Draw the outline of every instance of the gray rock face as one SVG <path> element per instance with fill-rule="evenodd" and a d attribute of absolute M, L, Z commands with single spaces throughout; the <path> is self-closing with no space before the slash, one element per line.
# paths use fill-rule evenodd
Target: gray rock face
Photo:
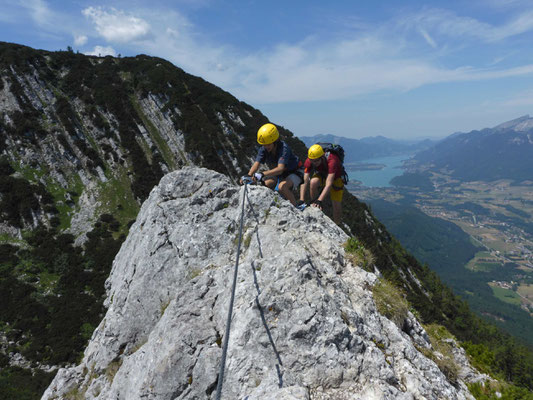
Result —
<path fill-rule="evenodd" d="M 408 334 L 377 312 L 371 289 L 378 277 L 346 261 L 343 246 L 348 236 L 317 209 L 309 207 L 302 213 L 267 188 L 249 185 L 235 299 L 222 399 L 472 399 L 460 377 L 455 386 L 446 379 L 437 366 L 416 349 L 431 347 L 426 332 L 411 314 L 405 324 Z M 187 168 L 167 174 L 152 191 L 115 260 L 107 285 L 107 314 L 95 332 L 78 367 L 60 370 L 42 399 L 73 398 L 100 399 L 214 399 L 237 251 L 241 203 L 244 189 L 233 186 L 227 177 L 205 169 Z"/>
<path fill-rule="evenodd" d="M 525 132 L 529 130 L 533 129 L 533 119 L 529 115 L 525 115 L 521 117 L 501 124 L 500 124 L 492 129 L 498 131 L 513 130 L 517 132 Z"/>
<path fill-rule="evenodd" d="M 39 179 L 45 187 L 54 184 L 66 190 L 79 190 L 79 180 L 84 191 L 80 203 L 71 209 L 72 223 L 68 232 L 77 237 L 76 244 L 82 244 L 86 239 L 86 233 L 91 230 L 96 218 L 108 208 L 96 199 L 110 180 L 124 180 L 131 163 L 121 142 L 115 115 L 98 109 L 99 116 L 109 127 L 109 133 L 102 126 L 97 127 L 89 115 L 94 105 L 78 99 L 71 99 L 70 105 L 74 113 L 71 117 L 77 120 L 75 127 L 64 126 L 56 108 L 59 90 L 51 91 L 49 82 L 39 76 L 40 71 L 32 67 L 30 73 L 19 74 L 15 70 L 13 75 L 33 108 L 39 112 L 42 123 L 42 129 L 46 132 L 35 145 L 6 136 L 6 148 L 3 152 L 9 159 L 24 168 L 47 173 Z M 148 98 L 131 100 L 139 103 L 138 112 L 145 118 L 147 126 L 153 126 L 170 149 L 166 152 L 168 165 L 160 165 L 165 170 L 174 169 L 179 161 L 188 162 L 183 135 L 172 127 L 172 114 L 163 111 L 165 104 L 154 94 Z M 0 114 L 8 126 L 14 126 L 11 116 L 15 111 L 25 110 L 26 105 L 18 102 L 13 86 L 3 77 L 0 92 Z M 150 154 L 163 151 L 157 147 L 144 126 L 138 126 L 138 140 Z M 99 164 L 93 169 L 89 167 L 96 161 L 95 156 L 99 157 L 105 165 L 105 172 Z M 43 213 L 37 222 L 49 225 L 49 219 Z M 87 149 L 93 150 L 88 154 Z"/>

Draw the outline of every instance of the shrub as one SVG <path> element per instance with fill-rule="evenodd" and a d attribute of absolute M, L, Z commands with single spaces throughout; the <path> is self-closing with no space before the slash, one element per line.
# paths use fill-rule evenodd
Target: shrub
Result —
<path fill-rule="evenodd" d="M 470 392 L 475 398 L 477 400 L 533 400 L 533 394 L 526 389 L 512 385 L 502 384 L 498 382 L 493 382 L 489 383 L 472 383 L 467 385 Z"/>
<path fill-rule="evenodd" d="M 485 373 L 493 373 L 493 367 L 495 364 L 495 356 L 494 352 L 489 349 L 485 344 L 475 344 L 470 341 L 468 341 L 461 344 L 464 349 L 469 356 L 472 363 L 477 369 Z"/>

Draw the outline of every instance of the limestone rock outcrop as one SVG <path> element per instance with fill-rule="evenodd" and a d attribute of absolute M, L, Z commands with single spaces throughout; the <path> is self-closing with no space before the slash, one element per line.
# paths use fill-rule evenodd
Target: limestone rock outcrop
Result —
<path fill-rule="evenodd" d="M 435 363 L 418 350 L 432 347 L 423 328 L 411 314 L 402 329 L 377 311 L 371 290 L 378 277 L 347 261 L 343 245 L 349 237 L 317 208 L 309 207 L 302 213 L 270 189 L 248 185 L 236 293 L 222 395 L 222 399 L 472 399 L 461 376 L 452 385 Z M 239 227 L 244 187 L 235 187 L 226 176 L 205 169 L 187 167 L 166 175 L 152 191 L 115 260 L 107 285 L 107 314 L 93 335 L 80 366 L 60 370 L 42 399 L 84 398 L 89 399 L 214 399 L 238 246 Z M 472 380 L 475 373 L 458 348 Z"/>

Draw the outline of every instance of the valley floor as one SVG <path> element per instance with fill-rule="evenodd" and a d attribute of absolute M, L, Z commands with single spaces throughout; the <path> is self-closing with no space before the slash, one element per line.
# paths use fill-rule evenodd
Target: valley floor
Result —
<path fill-rule="evenodd" d="M 495 297 L 505 302 L 521 308 L 533 317 L 533 182 L 526 182 L 516 185 L 509 181 L 504 180 L 493 182 L 460 182 L 445 175 L 433 174 L 432 179 L 435 189 L 429 192 L 410 187 L 369 188 L 355 185 L 349 187 L 350 191 L 362 200 L 367 201 L 380 199 L 399 204 L 414 206 L 429 216 L 438 218 L 454 223 L 469 235 L 473 244 L 480 247 L 480 251 L 464 267 L 475 272 L 493 273 L 495 278 L 489 284 Z M 499 272 L 506 267 L 512 267 L 515 273 L 502 280 Z"/>

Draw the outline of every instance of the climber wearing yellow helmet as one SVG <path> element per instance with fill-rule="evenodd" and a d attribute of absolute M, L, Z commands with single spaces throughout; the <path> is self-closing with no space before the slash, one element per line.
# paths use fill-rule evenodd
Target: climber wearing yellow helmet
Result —
<path fill-rule="evenodd" d="M 255 161 L 247 174 L 256 182 L 261 182 L 271 189 L 278 188 L 281 194 L 295 206 L 296 200 L 292 190 L 300 185 L 302 181 L 300 176 L 296 172 L 300 163 L 298 158 L 284 141 L 280 140 L 279 132 L 275 125 L 268 123 L 260 127 L 257 134 L 257 141 L 261 146 L 256 157 Z M 269 169 L 262 172 L 258 172 L 261 164 L 266 164 Z"/>
<path fill-rule="evenodd" d="M 342 200 L 344 185 L 342 178 L 343 171 L 342 162 L 338 155 L 332 152 L 326 153 L 320 144 L 315 144 L 308 149 L 308 157 L 304 164 L 304 174 L 303 183 L 300 189 L 300 200 L 297 204 L 302 204 L 305 200 L 305 193 L 310 185 L 310 196 L 313 201 L 312 205 L 322 210 L 322 204 L 328 194 L 329 194 L 332 201 L 333 211 L 333 219 L 335 223 L 340 224 L 342 216 Z M 319 191 L 321 186 L 324 187 Z"/>

